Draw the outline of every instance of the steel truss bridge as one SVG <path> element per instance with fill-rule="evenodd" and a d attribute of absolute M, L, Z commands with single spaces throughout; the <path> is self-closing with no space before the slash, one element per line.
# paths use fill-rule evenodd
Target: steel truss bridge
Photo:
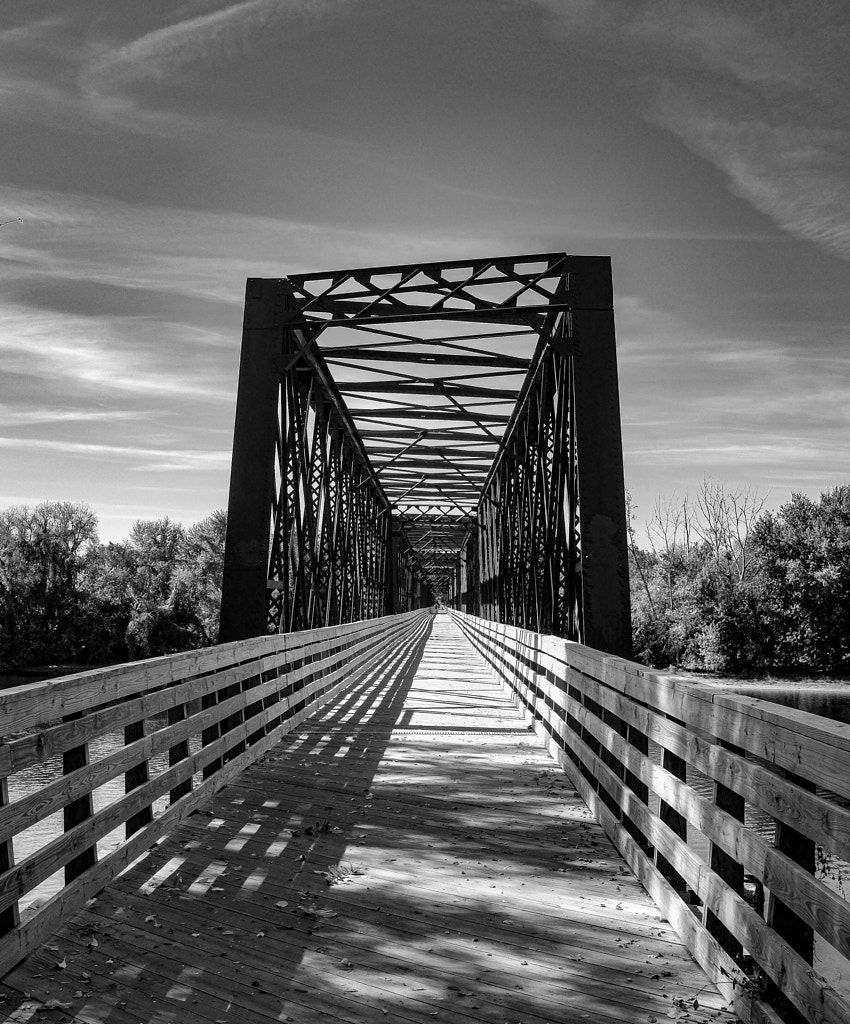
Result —
<path fill-rule="evenodd" d="M 671 1019 L 704 1024 L 846 1024 L 850 1016 L 850 906 L 845 889 L 850 853 L 850 734 L 842 723 L 631 663 L 624 499 L 609 260 L 551 254 L 341 271 L 248 282 L 234 443 L 220 644 L 0 691 L 0 1019 L 78 1024 L 269 1024 L 281 1021 L 488 1024 L 531 1019 L 613 1024 Z"/>
<path fill-rule="evenodd" d="M 334 624 L 414 609 L 439 599 L 457 609 L 591 644 L 610 653 L 629 654 L 630 634 L 623 478 L 610 259 L 561 252 L 324 272 L 248 281 L 233 453 L 221 633 L 222 641 Z"/>

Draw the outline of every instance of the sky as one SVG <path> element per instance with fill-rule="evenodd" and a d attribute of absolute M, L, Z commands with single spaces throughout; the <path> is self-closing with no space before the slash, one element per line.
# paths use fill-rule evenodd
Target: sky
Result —
<path fill-rule="evenodd" d="M 98 512 L 103 540 L 122 540 L 135 520 L 170 517 L 188 524 L 226 506 L 245 279 L 339 268 L 548 251 L 612 256 L 626 481 L 643 520 L 659 496 L 694 495 L 704 477 L 758 489 L 775 508 L 797 491 L 813 496 L 850 480 L 850 9 L 845 0 L 240 0 L 74 0 L 2 0 L 0 27 L 0 507 L 50 500 L 86 501 Z"/>

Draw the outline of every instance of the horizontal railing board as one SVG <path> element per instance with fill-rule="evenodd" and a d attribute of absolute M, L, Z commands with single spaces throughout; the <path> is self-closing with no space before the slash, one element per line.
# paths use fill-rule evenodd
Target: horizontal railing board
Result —
<path fill-rule="evenodd" d="M 296 633 L 262 637 L 249 641 L 239 641 L 202 650 L 164 656 L 124 665 L 97 669 L 0 691 L 0 735 L 8 737 L 29 728 L 136 694 L 178 682 L 185 678 L 217 671 L 264 655 L 288 652 L 294 657 L 306 656 L 305 648 L 328 639 L 343 638 L 364 628 L 373 631 L 394 616 L 386 617 Z"/>
<path fill-rule="evenodd" d="M 582 706 L 570 699 L 570 713 L 658 796 L 686 818 L 688 822 L 741 863 L 747 872 L 763 879 L 765 884 L 845 956 L 850 957 L 850 907 L 844 899 L 731 815 L 720 809 L 662 767 L 655 764 L 614 730 L 600 722 Z"/>
<path fill-rule="evenodd" d="M 763 700 L 723 692 L 706 685 L 656 673 L 574 643 L 455 613 L 462 629 L 498 673 L 607 830 L 665 912 L 712 978 L 736 978 L 732 991 L 738 1011 L 751 1021 L 779 1020 L 778 1012 L 754 996 L 755 989 L 678 893 L 668 885 L 651 859 L 652 848 L 678 875 L 813 1024 L 850 1020 L 848 1000 L 816 975 L 808 963 L 630 787 L 642 782 L 670 811 L 681 816 L 718 850 L 723 850 L 781 900 L 802 926 L 808 926 L 850 960 L 850 905 L 814 874 L 648 756 L 631 741 L 635 733 L 654 741 L 715 782 L 741 795 L 745 802 L 845 858 L 850 847 L 850 811 L 828 794 L 846 795 L 850 789 L 850 727 Z M 611 808 L 625 815 L 651 846 L 643 849 Z M 815 783 L 828 792 L 818 796 L 808 788 Z M 615 719 L 631 730 L 627 735 L 612 725 Z M 713 943 L 720 960 L 707 951 Z"/>
<path fill-rule="evenodd" d="M 201 710 L 175 724 L 161 728 L 132 743 L 125 745 L 109 755 L 59 778 L 29 796 L 0 807 L 0 842 L 24 830 L 42 818 L 57 811 L 86 793 L 107 783 L 139 763 L 166 752 L 174 745 L 229 717 L 245 706 L 247 694 L 239 693 L 206 709 Z M 349 668 L 360 647 L 367 645 L 355 643 L 344 650 L 294 672 L 286 680 L 292 682 L 320 671 L 326 674 L 343 655 Z M 251 704 L 257 703 L 280 690 L 279 677 L 253 687 L 250 691 Z M 316 689 L 309 687 L 299 693 L 299 699 L 308 699 Z M 255 670 L 240 677 L 246 679 L 260 674 L 255 668 L 262 663 L 251 663 Z M 132 722 L 143 716 L 138 710 L 128 720 Z M 88 738 L 95 738 L 103 732 L 91 732 Z M 228 677 L 227 686 L 239 680 Z M 281 664 L 278 658 L 265 660 Z M 203 693 L 216 692 L 205 687 Z M 119 706 L 128 708 L 138 702 Z M 69 746 L 78 746 L 78 740 Z"/>
<path fill-rule="evenodd" d="M 757 698 L 722 693 L 709 686 L 684 682 L 673 677 L 652 673 L 637 665 L 558 638 L 545 638 L 550 642 L 539 650 L 553 659 L 552 671 L 564 674 L 567 669 L 575 669 L 641 703 L 653 705 L 656 710 L 674 718 L 687 720 L 689 728 L 722 739 L 782 768 L 804 776 L 826 789 L 850 799 L 850 778 L 842 769 L 850 752 L 850 726 Z M 601 667 L 603 671 L 595 678 L 592 670 Z"/>
<path fill-rule="evenodd" d="M 220 764 L 215 773 L 176 799 L 158 816 L 67 885 L 23 923 L 1 937 L 0 972 L 12 966 L 163 833 L 315 711 L 391 656 L 405 637 L 415 637 L 432 618 L 427 610 L 294 634 L 238 642 L 194 656 L 176 655 L 169 667 L 159 658 L 144 664 L 95 671 L 94 683 L 85 672 L 76 677 L 81 689 L 90 698 L 121 701 L 108 707 L 99 702 L 80 718 L 7 743 L 3 748 L 8 764 L 32 764 L 179 705 L 198 702 L 236 684 L 242 688 L 237 693 L 152 732 L 0 809 L 1 834 L 9 838 L 118 776 L 241 714 L 243 719 L 226 732 L 86 818 L 0 875 L 0 912 L 148 806 L 199 775 L 209 765 Z M 4 724 L 29 722 L 32 726 L 53 716 L 58 693 L 71 698 L 61 712 L 77 707 L 81 700 L 65 678 L 35 686 L 13 709 L 7 702 Z M 45 698 L 50 711 L 46 715 L 31 706 L 37 688 Z M 171 674 L 173 683 L 164 690 L 163 678 Z M 214 662 L 221 666 L 217 676 L 210 671 Z"/>
<path fill-rule="evenodd" d="M 553 753 L 592 812 L 603 826 L 615 845 L 661 911 L 694 955 L 708 977 L 727 998 L 735 1012 L 752 1024 L 781 1024 L 780 1019 L 772 1008 L 753 998 L 747 977 L 736 963 L 698 921 L 691 911 L 634 839 L 601 800 L 564 752 L 556 749 Z"/>
<path fill-rule="evenodd" d="M 754 806 L 815 838 L 821 845 L 843 859 L 850 860 L 850 810 L 821 797 L 777 775 L 770 770 L 720 746 L 644 706 L 631 701 L 623 702 L 618 693 L 583 674 L 582 685 L 597 703 L 621 717 L 628 723 L 662 747 L 681 757 L 705 776 L 736 791 Z"/>
<path fill-rule="evenodd" d="M 194 675 L 184 683 L 156 689 L 139 698 L 128 698 L 126 694 L 113 697 L 121 703 L 100 705 L 99 709 L 71 722 L 51 727 L 0 745 L 0 770 L 10 774 L 63 752 L 115 727 L 157 714 L 190 699 L 195 699 L 265 672 L 319 652 L 334 642 L 332 638 L 320 642 L 289 646 L 251 661 L 240 663 L 218 671 Z M 340 654 L 349 650 L 352 642 L 349 637 L 340 637 Z M 290 681 L 296 681 L 309 673 L 309 666 L 296 671 Z M 372 635 L 376 631 L 372 629 L 358 636 L 358 641 Z M 121 673 L 122 686 L 126 687 L 128 678 Z M 52 686 L 51 681 L 35 685 Z M 377 623 L 385 620 L 369 620 Z"/>
<path fill-rule="evenodd" d="M 549 636 L 540 636 L 506 624 L 497 624 L 504 635 L 533 652 L 547 654 L 569 667 L 583 671 L 605 682 L 613 682 L 608 673 L 613 673 L 627 686 L 632 683 L 642 688 L 647 681 L 654 687 L 654 702 L 665 702 L 659 709 L 678 718 L 683 718 L 681 701 L 689 698 L 714 707 L 732 710 L 769 725 L 778 725 L 850 753 L 850 724 L 823 718 L 813 713 L 776 704 L 763 699 L 740 694 L 731 694 L 724 690 L 680 677 L 652 671 L 637 663 L 616 657 L 575 642 Z M 630 696 L 641 700 L 640 693 L 623 689 Z M 716 735 L 713 727 L 705 730 Z"/>

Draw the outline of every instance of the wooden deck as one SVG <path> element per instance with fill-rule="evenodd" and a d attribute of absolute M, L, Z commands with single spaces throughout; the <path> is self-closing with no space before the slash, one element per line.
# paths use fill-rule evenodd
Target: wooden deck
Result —
<path fill-rule="evenodd" d="M 110 885 L 45 946 L 8 974 L 0 988 L 0 1014 L 13 1021 L 166 1022 L 196 1023 L 290 1021 L 297 1024 L 392 1021 L 515 1024 L 734 1020 L 679 940 L 643 892 L 570 785 L 448 616 L 438 616 L 427 644 L 397 650 L 371 678 L 358 684 L 244 773 Z"/>

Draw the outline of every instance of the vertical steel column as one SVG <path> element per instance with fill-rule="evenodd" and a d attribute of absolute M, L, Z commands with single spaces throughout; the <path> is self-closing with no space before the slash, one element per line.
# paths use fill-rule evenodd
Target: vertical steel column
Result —
<path fill-rule="evenodd" d="M 574 257 L 570 263 L 569 287 L 572 309 L 571 346 L 573 350 L 574 376 L 575 426 L 577 450 L 583 604 L 583 642 L 594 648 L 623 657 L 631 657 L 631 631 L 622 446 L 614 326 L 611 268 L 609 257 Z"/>
<path fill-rule="evenodd" d="M 286 302 L 285 284 L 277 280 L 249 279 L 247 283 L 229 495 L 219 642 L 226 642 L 264 634 L 265 626 L 271 509 L 274 501 L 274 469 L 277 433 L 283 327 Z"/>

